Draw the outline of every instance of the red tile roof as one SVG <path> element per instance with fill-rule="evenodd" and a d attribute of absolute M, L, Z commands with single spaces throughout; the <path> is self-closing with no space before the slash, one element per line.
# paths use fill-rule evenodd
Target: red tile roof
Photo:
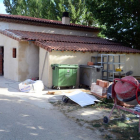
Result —
<path fill-rule="evenodd" d="M 22 31 L 16 30 L 12 30 L 8 29 L 6 30 L 1 30 L 0 32 L 10 37 L 14 37 L 21 40 L 29 40 L 48 41 L 62 42 L 79 43 L 96 44 L 116 44 L 114 45 L 118 44 L 118 43 L 97 37 L 92 37 L 78 36 L 70 35 L 54 34 L 47 33 L 35 32 Z"/>
<path fill-rule="evenodd" d="M 68 26 L 66 27 L 76 27 L 82 29 L 80 28 L 86 29 L 93 30 L 91 31 L 95 30 L 99 30 L 99 28 L 97 27 L 92 27 L 76 24 L 74 24 L 72 23 L 68 25 L 69 24 L 62 24 L 62 23 L 61 21 L 51 20 L 40 18 L 31 17 L 18 15 L 12 15 L 4 14 L 0 14 L 0 20 L 4 21 L 3 20 L 10 22 L 10 21 L 12 22 L 14 21 L 15 23 L 15 21 L 23 23 L 26 22 L 30 23 L 31 22 L 33 23 L 31 24 L 36 23 L 37 25 L 37 22 L 40 26 L 40 23 L 44 23 L 45 26 L 45 24 L 47 25 L 49 24 L 62 26 L 64 27 Z"/>
<path fill-rule="evenodd" d="M 110 53 L 108 52 L 115 53 L 140 53 L 140 50 L 138 50 L 119 45 L 113 45 L 109 44 L 111 45 L 95 44 L 89 44 L 75 43 L 59 42 L 42 41 L 35 41 L 35 45 L 36 45 L 45 49 L 48 51 L 56 50 L 61 51 L 72 51 L 76 52 L 74 51 L 89 52 L 105 52 Z"/>
<path fill-rule="evenodd" d="M 140 50 L 138 50 L 123 46 L 120 44 L 109 40 L 96 37 L 88 37 L 76 36 L 68 35 L 54 34 L 35 32 L 24 31 L 12 30 L 0 30 L 0 33 L 12 38 L 19 41 L 23 40 L 28 41 L 34 41 L 34 43 L 38 46 L 43 48 L 49 51 L 55 50 L 64 51 L 70 51 L 93 52 L 107 52 L 118 53 L 116 52 L 123 53 L 140 53 Z"/>

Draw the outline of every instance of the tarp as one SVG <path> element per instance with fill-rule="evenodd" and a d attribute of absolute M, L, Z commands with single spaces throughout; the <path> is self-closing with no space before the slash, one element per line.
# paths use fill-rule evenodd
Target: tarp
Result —
<path fill-rule="evenodd" d="M 98 100 L 95 96 L 87 94 L 87 93 L 80 91 L 75 91 L 71 93 L 62 93 L 73 101 L 80 105 L 82 107 L 93 104 L 96 102 L 94 101 L 100 102 L 100 100 Z"/>

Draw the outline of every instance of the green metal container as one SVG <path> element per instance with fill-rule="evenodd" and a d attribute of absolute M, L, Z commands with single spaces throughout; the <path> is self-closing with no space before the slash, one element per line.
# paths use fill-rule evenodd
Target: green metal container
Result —
<path fill-rule="evenodd" d="M 77 74 L 78 65 L 74 65 L 60 64 L 53 64 L 51 65 L 52 69 L 52 86 L 53 84 L 52 88 L 58 87 L 56 88 L 59 89 L 61 88 L 59 87 L 70 87 L 72 86 L 74 88 L 76 86 Z"/>

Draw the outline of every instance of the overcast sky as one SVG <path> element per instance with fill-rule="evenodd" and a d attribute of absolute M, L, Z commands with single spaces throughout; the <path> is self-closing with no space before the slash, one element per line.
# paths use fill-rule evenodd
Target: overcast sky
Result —
<path fill-rule="evenodd" d="M 3 4 L 3 0 L 0 0 L 0 14 L 6 14 L 5 7 Z"/>

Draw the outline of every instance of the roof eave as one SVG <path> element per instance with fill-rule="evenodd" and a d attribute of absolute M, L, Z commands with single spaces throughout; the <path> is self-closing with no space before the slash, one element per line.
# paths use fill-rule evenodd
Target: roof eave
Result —
<path fill-rule="evenodd" d="M 53 26 L 61 28 L 68 28 L 73 29 L 77 30 L 75 29 L 80 30 L 85 30 L 90 32 L 94 31 L 95 32 L 100 32 L 100 28 L 94 27 L 96 28 L 92 27 L 94 28 L 90 27 L 87 27 L 89 26 L 85 27 L 73 25 L 64 24 L 60 23 L 46 22 L 41 21 L 37 21 L 29 19 L 24 19 L 12 17 L 7 17 L 0 15 L 0 21 L 4 21 L 11 22 L 22 23 L 19 21 L 23 21 L 21 22 L 27 24 L 28 23 L 29 25 L 29 22 L 32 26 L 32 24 L 36 24 L 38 26 L 51 26 L 55 27 Z"/>

